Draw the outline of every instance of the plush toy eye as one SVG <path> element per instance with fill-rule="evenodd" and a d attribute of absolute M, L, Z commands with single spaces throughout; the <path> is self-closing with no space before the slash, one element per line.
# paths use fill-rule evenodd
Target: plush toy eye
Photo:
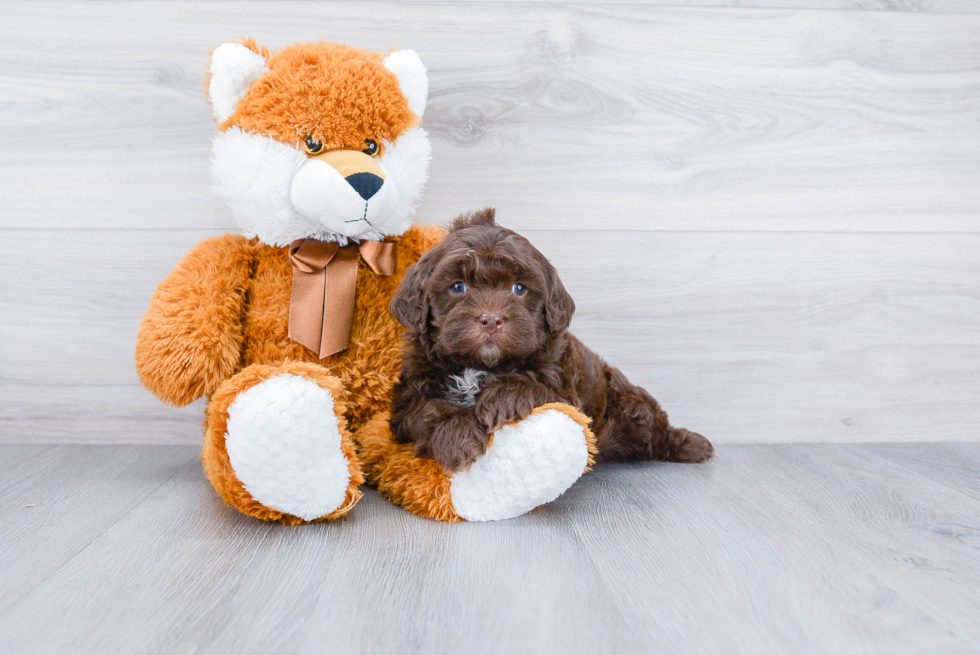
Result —
<path fill-rule="evenodd" d="M 455 282 L 450 288 L 450 293 L 453 295 L 462 295 L 466 290 L 466 285 L 462 282 Z"/>
<path fill-rule="evenodd" d="M 364 142 L 366 146 L 363 152 L 373 157 L 378 153 L 379 149 L 378 144 L 373 140 L 369 139 Z"/>
<path fill-rule="evenodd" d="M 527 288 L 523 284 L 519 283 L 515 283 L 512 288 L 513 293 L 518 296 L 522 296 L 526 294 Z"/>
<path fill-rule="evenodd" d="M 305 144 L 307 151 L 311 154 L 318 154 L 323 151 L 323 146 L 322 142 L 318 140 L 312 135 L 308 135 L 305 140 Z"/>

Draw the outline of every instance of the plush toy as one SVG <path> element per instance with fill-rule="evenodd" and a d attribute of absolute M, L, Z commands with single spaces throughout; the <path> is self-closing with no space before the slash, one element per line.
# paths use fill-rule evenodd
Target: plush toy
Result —
<path fill-rule="evenodd" d="M 538 408 L 533 415 L 494 434 L 489 450 L 467 470 L 448 477 L 434 460 L 414 457 L 411 444 L 395 443 L 388 426 L 391 390 L 399 372 L 401 328 L 389 313 L 389 304 L 407 268 L 444 236 L 442 230 L 413 222 L 427 176 L 431 146 L 420 124 L 429 91 L 425 68 L 413 50 L 392 51 L 388 56 L 327 42 L 291 45 L 274 54 L 250 40 L 218 46 L 210 61 L 208 92 L 218 129 L 212 145 L 211 166 L 215 192 L 226 201 L 243 233 L 208 239 L 191 250 L 155 291 L 137 337 L 136 364 L 142 383 L 165 402 L 179 407 L 208 396 L 202 459 L 207 477 L 224 501 L 247 515 L 288 524 L 338 518 L 355 507 L 365 479 L 393 501 L 419 515 L 447 521 L 510 519 L 556 498 L 590 466 L 595 443 L 586 418 L 573 407 L 555 404 Z"/>

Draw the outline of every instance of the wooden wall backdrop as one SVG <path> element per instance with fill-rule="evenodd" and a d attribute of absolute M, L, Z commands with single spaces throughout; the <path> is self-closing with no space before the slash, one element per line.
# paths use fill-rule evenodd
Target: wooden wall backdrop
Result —
<path fill-rule="evenodd" d="M 613 3 L 187 2 L 3 2 L 0 13 L 0 441 L 198 443 L 202 405 L 167 409 L 139 386 L 131 359 L 138 322 L 156 285 L 195 242 L 235 227 L 229 212 L 209 191 L 208 150 L 214 128 L 201 83 L 210 47 L 246 35 L 274 49 L 293 41 L 325 38 L 380 50 L 414 48 L 430 68 L 431 98 L 424 120 L 433 137 L 434 159 L 421 221 L 443 223 L 462 210 L 495 204 L 502 223 L 526 234 L 555 261 L 579 305 L 574 331 L 662 400 L 676 422 L 700 430 L 718 442 L 976 440 L 980 421 L 980 2 L 931 0 L 781 0 Z"/>

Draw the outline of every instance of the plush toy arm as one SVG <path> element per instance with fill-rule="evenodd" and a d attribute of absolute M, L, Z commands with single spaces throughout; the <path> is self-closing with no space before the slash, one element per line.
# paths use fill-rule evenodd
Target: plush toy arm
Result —
<path fill-rule="evenodd" d="M 416 457 L 411 445 L 397 442 L 391 433 L 388 415 L 383 414 L 368 422 L 353 435 L 366 479 L 386 497 L 413 513 L 429 518 L 448 522 L 498 520 L 516 517 L 556 498 L 569 487 L 591 466 L 596 451 L 594 435 L 588 427 L 590 420 L 574 407 L 562 404 L 546 404 L 535 409 L 528 418 L 495 432 L 492 445 L 465 471 L 449 475 L 435 460 Z"/>
<path fill-rule="evenodd" d="M 220 383 L 233 374 L 238 364 L 242 339 L 241 322 L 252 261 L 251 244 L 242 236 L 226 235 L 204 241 L 191 250 L 155 291 L 138 333 L 136 351 L 136 369 L 144 386 L 168 404 L 183 406 L 204 395 L 213 393 Z"/>

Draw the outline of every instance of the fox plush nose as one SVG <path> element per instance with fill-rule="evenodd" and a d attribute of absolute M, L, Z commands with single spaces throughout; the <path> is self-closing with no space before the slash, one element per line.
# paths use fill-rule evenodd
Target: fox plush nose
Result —
<path fill-rule="evenodd" d="M 493 313 L 485 313 L 480 316 L 479 321 L 482 328 L 492 334 L 502 327 L 504 320 L 499 314 Z"/>
<path fill-rule="evenodd" d="M 312 157 L 327 163 L 339 172 L 353 189 L 365 200 L 369 199 L 379 191 L 384 183 L 385 177 L 376 159 L 362 152 L 351 150 L 334 150 Z"/>
<path fill-rule="evenodd" d="M 349 185 L 365 200 L 369 199 L 378 192 L 385 181 L 377 175 L 367 172 L 360 173 L 355 173 L 345 178 Z"/>

